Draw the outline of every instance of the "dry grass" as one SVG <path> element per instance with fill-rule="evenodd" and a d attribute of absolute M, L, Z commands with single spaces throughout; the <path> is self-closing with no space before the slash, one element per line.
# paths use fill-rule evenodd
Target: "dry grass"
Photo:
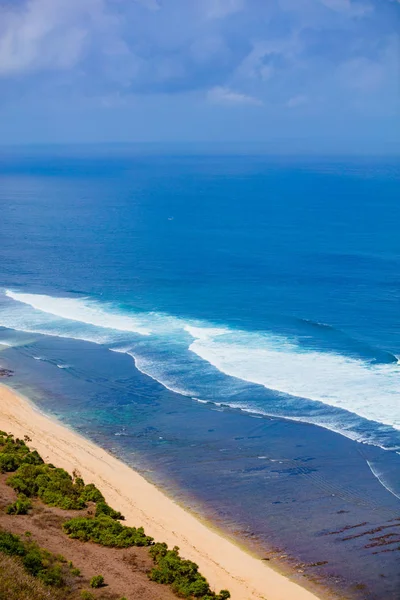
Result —
<path fill-rule="evenodd" d="M 0 600 L 62 600 L 66 596 L 57 590 L 50 589 L 40 582 L 39 580 L 28 574 L 18 560 L 4 555 L 0 553 Z"/>

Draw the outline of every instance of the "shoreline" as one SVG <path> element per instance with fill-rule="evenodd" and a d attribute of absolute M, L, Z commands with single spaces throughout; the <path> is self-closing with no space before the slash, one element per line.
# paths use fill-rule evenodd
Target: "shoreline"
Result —
<path fill-rule="evenodd" d="M 28 399 L 20 395 L 7 385 L 0 383 L 0 428 L 20 438 L 27 434 L 31 439 L 30 445 L 48 462 L 52 462 L 70 472 L 77 470 L 87 483 L 93 483 L 100 488 L 108 503 L 124 514 L 128 525 L 143 526 L 147 534 L 159 541 L 164 541 L 170 546 L 178 545 L 182 556 L 197 563 L 201 571 L 215 589 L 229 589 L 233 600 L 317 600 L 322 598 L 291 580 L 205 524 L 170 498 L 136 471 L 103 449 L 53 418 L 45 415 Z"/>

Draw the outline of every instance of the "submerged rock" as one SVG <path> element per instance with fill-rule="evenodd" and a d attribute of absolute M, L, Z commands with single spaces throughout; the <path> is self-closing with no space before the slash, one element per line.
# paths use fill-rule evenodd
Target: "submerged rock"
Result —
<path fill-rule="evenodd" d="M 0 368 L 0 377 L 11 377 L 13 375 L 13 371 L 4 368 Z"/>

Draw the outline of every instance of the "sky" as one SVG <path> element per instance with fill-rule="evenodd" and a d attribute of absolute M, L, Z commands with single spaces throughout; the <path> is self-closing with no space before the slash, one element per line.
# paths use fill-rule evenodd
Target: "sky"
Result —
<path fill-rule="evenodd" d="M 0 144 L 141 142 L 226 144 L 236 146 L 255 143 L 272 152 L 398 153 L 400 149 L 400 0 L 0 0 Z"/>

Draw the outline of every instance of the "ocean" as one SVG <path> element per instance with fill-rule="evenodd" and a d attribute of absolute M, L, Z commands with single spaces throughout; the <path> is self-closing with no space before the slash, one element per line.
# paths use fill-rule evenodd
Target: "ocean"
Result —
<path fill-rule="evenodd" d="M 354 598 L 400 599 L 399 538 L 396 530 L 381 543 L 363 543 L 375 527 L 398 527 L 400 512 L 400 242 L 399 163 L 388 158 L 306 158 L 224 154 L 140 146 L 128 147 L 72 147 L 1 149 L 0 154 L 0 362 L 16 371 L 9 383 L 36 401 L 40 406 L 119 455 L 183 503 L 260 552 L 271 551 L 271 560 L 282 554 L 297 567 L 300 579 L 318 556 L 326 556 L 326 564 L 310 576 Z M 365 536 L 338 542 L 339 530 L 367 522 Z"/>

